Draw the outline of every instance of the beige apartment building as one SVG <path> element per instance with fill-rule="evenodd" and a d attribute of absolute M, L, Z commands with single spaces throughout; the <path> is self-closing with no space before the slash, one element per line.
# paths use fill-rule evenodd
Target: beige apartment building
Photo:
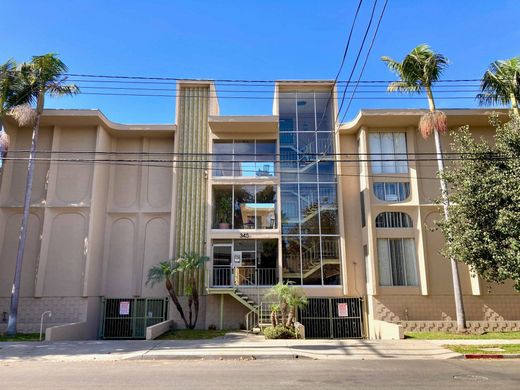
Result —
<path fill-rule="evenodd" d="M 276 82 L 272 116 L 220 116 L 218 98 L 213 82 L 179 82 L 175 125 L 122 125 L 111 122 L 98 110 L 46 110 L 42 120 L 27 242 L 22 274 L 19 331 L 38 331 L 42 312 L 53 311 L 45 327 L 61 326 L 63 338 L 144 337 L 143 328 L 169 318 L 181 326 L 173 305 L 167 305 L 165 286 L 146 286 L 148 268 L 190 250 L 210 257 L 199 279 L 203 293 L 197 327 L 250 328 L 261 320 L 266 307 L 264 292 L 281 280 L 302 286 L 311 302 L 299 315 L 309 337 L 345 337 L 396 338 L 405 330 L 442 330 L 456 327 L 450 263 L 439 254 L 444 242 L 440 232 L 430 230 L 440 215 L 434 201 L 439 195 L 433 139 L 424 140 L 416 130 L 422 110 L 362 110 L 352 122 L 337 123 L 336 93 L 332 81 L 284 81 Z M 0 331 L 6 329 L 25 185 L 27 151 L 32 131 L 8 121 L 7 128 L 11 138 L 11 152 L 2 167 L 0 202 Z M 520 330 L 520 296 L 510 284 L 488 286 L 461 264 L 459 268 L 468 324 L 474 330 Z M 452 130 L 467 124 L 475 136 L 491 139 L 494 129 L 488 124 L 489 109 L 445 110 Z M 428 156 L 430 161 L 421 161 L 407 156 Z M 449 136 L 443 136 L 444 148 L 449 151 Z M 183 292 L 183 278 L 178 280 L 178 291 Z"/>

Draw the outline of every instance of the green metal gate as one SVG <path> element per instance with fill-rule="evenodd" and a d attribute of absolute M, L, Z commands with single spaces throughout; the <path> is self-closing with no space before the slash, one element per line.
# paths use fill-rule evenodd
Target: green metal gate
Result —
<path fill-rule="evenodd" d="M 331 338 L 335 339 L 356 338 L 364 338 L 363 305 L 363 298 L 309 298 L 307 306 L 298 312 L 298 321 L 305 326 L 305 338 Z"/>
<path fill-rule="evenodd" d="M 102 298 L 101 313 L 100 338 L 107 339 L 144 339 L 146 336 L 146 327 L 159 323 L 166 320 L 168 311 L 168 298 Z"/>

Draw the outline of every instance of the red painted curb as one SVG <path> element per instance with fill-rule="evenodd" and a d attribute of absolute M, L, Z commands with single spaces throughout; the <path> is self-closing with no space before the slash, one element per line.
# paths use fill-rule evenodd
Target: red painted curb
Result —
<path fill-rule="evenodd" d="M 466 359 L 503 359 L 504 357 L 504 355 L 496 354 L 466 354 L 464 355 Z"/>

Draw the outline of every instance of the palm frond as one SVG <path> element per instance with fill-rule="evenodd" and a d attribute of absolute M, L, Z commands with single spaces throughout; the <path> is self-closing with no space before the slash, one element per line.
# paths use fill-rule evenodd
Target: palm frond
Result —
<path fill-rule="evenodd" d="M 393 92 L 414 93 L 420 93 L 422 90 L 420 85 L 411 83 L 404 81 L 396 81 L 390 83 L 387 88 L 388 93 L 389 92 Z"/>
<path fill-rule="evenodd" d="M 477 94 L 476 98 L 480 105 L 510 104 L 513 95 L 518 102 L 520 99 L 520 57 L 515 57 L 508 60 L 497 60 L 490 64 L 488 69 L 482 77 L 480 87 L 481 93 Z"/>
<path fill-rule="evenodd" d="M 63 96 L 72 96 L 80 92 L 79 88 L 74 84 L 63 85 L 59 83 L 53 83 L 48 86 L 47 90 L 51 95 L 56 97 Z"/>
<path fill-rule="evenodd" d="M 7 154 L 9 148 L 10 142 L 10 138 L 3 128 L 0 132 L 0 158 L 5 158 Z"/>
<path fill-rule="evenodd" d="M 159 264 L 152 267 L 148 270 L 147 280 L 145 284 L 152 287 L 156 284 L 162 282 L 167 279 L 171 279 L 178 270 L 174 262 L 172 261 L 164 261 Z"/>
<path fill-rule="evenodd" d="M 442 111 L 436 110 L 436 111 L 425 113 L 420 119 L 419 126 L 419 130 L 422 136 L 426 139 L 432 134 L 436 131 L 442 134 L 448 130 L 446 114 Z"/>
<path fill-rule="evenodd" d="M 381 57 L 391 71 L 395 73 L 401 79 L 396 82 L 390 84 L 388 88 L 388 92 L 401 92 L 410 93 L 421 92 L 427 88 L 431 88 L 432 83 L 438 80 L 449 62 L 447 58 L 441 54 L 434 52 L 427 44 L 421 44 L 414 48 L 410 53 L 406 55 L 402 62 L 398 62 L 386 56 Z"/>
<path fill-rule="evenodd" d="M 24 127 L 29 126 L 33 126 L 36 118 L 36 112 L 30 104 L 26 103 L 24 104 L 18 105 L 10 109 L 9 114 L 15 119 L 19 126 Z"/>

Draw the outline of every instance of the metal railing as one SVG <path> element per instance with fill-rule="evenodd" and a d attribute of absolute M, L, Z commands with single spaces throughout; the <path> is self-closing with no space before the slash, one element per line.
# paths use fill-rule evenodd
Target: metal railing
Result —
<path fill-rule="evenodd" d="M 274 286 L 278 281 L 278 274 L 276 268 L 265 268 L 243 267 L 236 267 L 232 268 L 228 267 L 214 267 L 212 270 L 211 287 L 231 287 L 240 286 L 244 287 L 251 286 Z"/>

